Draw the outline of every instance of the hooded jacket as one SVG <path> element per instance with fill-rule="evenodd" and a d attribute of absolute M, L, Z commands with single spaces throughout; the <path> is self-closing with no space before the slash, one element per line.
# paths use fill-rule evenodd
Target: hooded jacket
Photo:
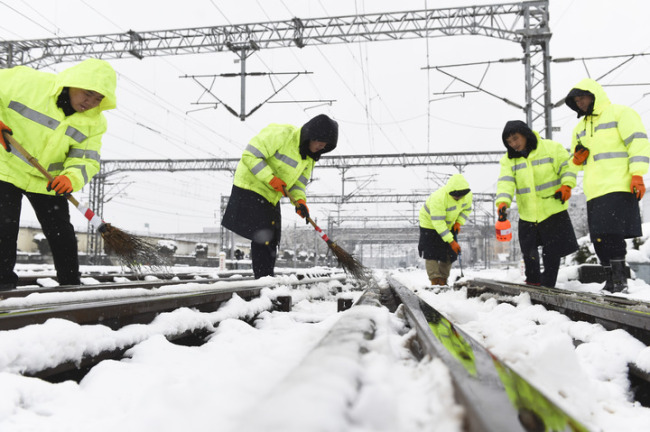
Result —
<path fill-rule="evenodd" d="M 568 202 L 562 204 L 560 200 L 554 198 L 555 191 L 563 184 L 572 188 L 576 186 L 576 174 L 570 170 L 568 165 L 569 153 L 560 143 L 554 141 L 541 138 L 537 132 L 530 129 L 523 121 L 509 121 L 504 128 L 502 140 L 508 152 L 500 159 L 500 172 L 497 184 L 497 195 L 495 203 L 497 207 L 504 201 L 509 208 L 516 195 L 520 219 L 534 223 L 543 221 L 554 214 L 567 210 Z M 513 150 L 507 143 L 507 138 L 517 131 L 526 137 L 526 149 L 520 153 Z"/>
<path fill-rule="evenodd" d="M 622 105 L 612 104 L 600 84 L 591 79 L 583 79 L 570 91 L 565 100 L 567 105 L 576 112 L 581 119 L 572 132 L 571 153 L 575 152 L 575 148 L 579 143 L 589 149 L 589 156 L 583 165 L 577 166 L 570 161 L 569 167 L 574 173 L 584 169 L 583 185 L 585 196 L 589 200 L 614 192 L 630 192 L 630 182 L 633 175 L 643 175 L 647 173 L 650 160 L 650 146 L 645 128 L 639 115 L 632 109 Z M 585 113 L 575 105 L 574 96 L 588 93 L 594 96 L 594 103 Z"/>
<path fill-rule="evenodd" d="M 291 125 L 271 124 L 266 127 L 252 139 L 245 149 L 235 172 L 234 185 L 241 188 L 253 191 L 261 195 L 274 206 L 281 199 L 282 195 L 270 186 L 269 181 L 275 176 L 283 180 L 287 185 L 288 190 L 296 200 L 302 199 L 306 201 L 306 186 L 310 178 L 315 162 L 323 154 L 331 151 L 336 148 L 338 137 L 338 125 L 335 121 L 324 115 L 318 115 L 299 128 Z M 312 139 L 327 143 L 325 147 L 317 153 L 310 153 L 309 148 L 309 143 Z"/>
<path fill-rule="evenodd" d="M 13 136 L 52 176 L 65 175 L 71 180 L 73 190 L 80 190 L 99 171 L 100 161 L 101 138 L 108 126 L 102 111 L 116 108 L 116 74 L 108 62 L 96 59 L 88 59 L 57 74 L 38 71 L 23 65 L 0 71 L 0 118 L 13 132 Z M 28 192 L 55 195 L 54 191 L 48 192 L 46 188 L 48 180 L 15 150 L 8 152 L 1 150 L 0 155 L 0 179 Z M 57 99 L 65 87 L 75 87 L 98 92 L 104 96 L 99 106 L 84 112 L 77 112 L 67 116 L 57 104 Z"/>
<path fill-rule="evenodd" d="M 465 224 L 472 210 L 472 202 L 473 196 L 469 189 L 469 185 L 466 179 L 460 174 L 453 174 L 445 185 L 432 193 L 421 208 L 419 214 L 419 223 L 421 228 L 436 230 L 444 242 L 451 243 L 454 239 L 451 229 L 456 222 L 459 222 L 461 226 Z M 458 200 L 454 199 L 452 194 L 456 191 L 467 192 Z"/>

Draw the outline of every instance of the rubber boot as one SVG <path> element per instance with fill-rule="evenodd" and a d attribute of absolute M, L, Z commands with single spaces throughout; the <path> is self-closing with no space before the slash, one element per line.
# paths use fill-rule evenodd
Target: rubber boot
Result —
<path fill-rule="evenodd" d="M 611 265 L 609 266 L 602 266 L 603 269 L 605 274 L 605 284 L 602 290 L 610 292 L 614 292 L 613 290 L 614 284 L 613 286 L 612 273 L 612 269 Z"/>
<path fill-rule="evenodd" d="M 625 258 L 616 258 L 610 260 L 612 271 L 612 280 L 613 286 L 611 292 L 615 293 L 618 292 L 622 292 L 626 293 L 628 287 L 627 282 L 626 267 Z"/>

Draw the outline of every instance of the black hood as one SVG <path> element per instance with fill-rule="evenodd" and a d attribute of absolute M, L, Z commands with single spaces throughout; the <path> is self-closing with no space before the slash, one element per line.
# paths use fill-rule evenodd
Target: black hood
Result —
<path fill-rule="evenodd" d="M 57 99 L 57 106 L 63 110 L 65 116 L 69 116 L 77 112 L 76 111 L 71 104 L 69 92 L 70 88 L 68 87 L 64 87 L 59 95 Z"/>
<path fill-rule="evenodd" d="M 507 122 L 502 133 L 502 141 L 507 150 L 509 159 L 510 158 L 526 157 L 529 153 L 537 148 L 537 138 L 535 134 L 523 121 L 517 120 L 513 120 Z M 520 153 L 511 148 L 507 143 L 507 138 L 516 133 L 521 133 L 526 139 L 526 147 L 525 152 Z"/>
<path fill-rule="evenodd" d="M 310 120 L 302 126 L 300 136 L 300 154 L 304 160 L 308 155 L 317 162 L 322 154 L 330 152 L 336 148 L 338 139 L 338 123 L 326 115 L 320 114 Z M 310 152 L 309 147 L 309 143 L 313 140 L 327 143 L 325 147 L 317 153 Z"/>
<path fill-rule="evenodd" d="M 579 118 L 586 115 L 590 115 L 593 113 L 595 101 L 595 95 L 589 91 L 577 88 L 573 88 L 568 94 L 565 99 L 565 104 L 577 113 L 577 117 Z M 581 110 L 580 109 L 575 102 L 574 98 L 577 96 L 583 96 L 586 95 L 591 95 L 594 99 L 588 108 L 586 112 Z"/>

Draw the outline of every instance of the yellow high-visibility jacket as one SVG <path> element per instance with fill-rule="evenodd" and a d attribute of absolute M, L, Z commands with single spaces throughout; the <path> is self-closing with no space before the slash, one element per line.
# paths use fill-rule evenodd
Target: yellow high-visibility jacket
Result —
<path fill-rule="evenodd" d="M 541 138 L 538 132 L 533 131 L 537 139 L 537 147 L 530 152 L 527 157 L 509 158 L 507 153 L 500 159 L 500 172 L 497 184 L 497 196 L 495 202 L 497 206 L 503 202 L 510 206 L 516 195 L 520 219 L 530 222 L 540 222 L 555 214 L 568 209 L 568 202 L 562 204 L 560 200 L 553 198 L 555 192 L 562 184 L 572 188 L 576 186 L 576 174 L 570 170 L 568 165 L 569 155 L 568 151 L 558 142 Z"/>
<path fill-rule="evenodd" d="M 99 171 L 100 161 L 101 138 L 107 128 L 107 122 L 102 112 L 116 107 L 116 73 L 106 61 L 95 59 L 88 59 L 57 74 L 39 71 L 23 66 L 0 70 L 0 118 L 13 132 L 13 136 L 52 176 L 65 175 L 71 180 L 73 190 L 78 191 Z M 0 179 L 28 192 L 55 195 L 54 191 L 48 192 L 46 188 L 48 180 L 14 149 L 9 153 L 0 147 Z M 64 87 L 76 87 L 101 93 L 104 97 L 99 106 L 87 111 L 66 116 L 61 108 L 57 107 L 57 99 Z"/>
<path fill-rule="evenodd" d="M 261 195 L 274 205 L 281 199 L 282 194 L 273 189 L 269 183 L 274 175 L 284 181 L 287 185 L 287 189 L 296 200 L 302 199 L 306 200 L 306 185 L 311 177 L 315 161 L 309 156 L 302 160 L 299 149 L 301 128 L 292 125 L 270 124 L 251 140 L 244 151 L 236 169 L 234 180 L 234 186 L 253 191 Z"/>
<path fill-rule="evenodd" d="M 459 222 L 461 226 L 465 224 L 472 210 L 472 202 L 473 196 L 471 191 L 458 200 L 456 200 L 448 193 L 453 191 L 469 189 L 469 184 L 465 178 L 460 174 L 453 174 L 445 185 L 432 193 L 421 208 L 419 214 L 419 223 L 422 228 L 435 230 L 445 242 L 451 243 L 454 239 L 451 229 L 456 222 Z"/>
<path fill-rule="evenodd" d="M 576 166 L 571 160 L 570 167 L 573 172 L 584 170 L 583 186 L 586 199 L 590 200 L 614 192 L 630 192 L 630 182 L 633 175 L 643 175 L 647 173 L 650 161 L 650 145 L 645 128 L 639 115 L 632 109 L 622 105 L 612 104 L 600 84 L 591 79 L 583 79 L 574 88 L 591 92 L 595 98 L 592 114 L 584 116 L 573 130 L 571 150 L 572 155 L 579 142 L 591 151 L 584 165 Z"/>

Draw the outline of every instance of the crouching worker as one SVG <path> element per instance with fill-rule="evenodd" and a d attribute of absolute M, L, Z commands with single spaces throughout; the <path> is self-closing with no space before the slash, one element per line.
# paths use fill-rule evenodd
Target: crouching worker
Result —
<path fill-rule="evenodd" d="M 309 212 L 306 202 L 306 186 L 311 176 L 315 162 L 319 160 L 322 154 L 330 152 L 336 148 L 338 137 L 338 123 L 322 113 L 311 119 L 301 127 L 281 124 L 270 124 L 251 140 L 245 149 L 236 169 L 232 191 L 222 222 L 222 226 L 251 241 L 251 253 L 252 265 L 255 278 L 274 275 L 274 268 L 281 236 L 281 219 L 280 200 L 287 190 L 297 203 L 296 212 L 303 218 L 309 217 Z"/>
<path fill-rule="evenodd" d="M 525 266 L 526 283 L 535 286 L 555 287 L 561 258 L 577 250 L 578 246 L 572 224 L 567 210 L 572 188 L 576 186 L 576 175 L 568 168 L 569 154 L 560 143 L 542 138 L 522 121 L 507 121 L 502 134 L 502 141 L 508 152 L 500 160 L 500 174 L 498 179 L 496 203 L 501 217 L 506 215 L 515 195 L 519 211 L 519 242 Z M 540 274 L 539 246 L 542 246 L 542 253 L 544 272 Z"/>
<path fill-rule="evenodd" d="M 29 200 L 41 225 L 52 252 L 58 283 L 62 285 L 78 285 L 80 281 L 77 241 L 70 217 L 66 194 L 80 190 L 99 172 L 101 140 L 107 129 L 107 122 L 102 111 L 116 108 L 116 74 L 110 64 L 102 60 L 91 58 L 55 74 L 39 71 L 23 66 L 0 70 L 0 164 L 0 290 L 15 289 L 18 278 L 14 271 L 22 200 L 24 195 Z M 12 134 L 16 141 L 54 177 L 52 183 L 4 138 L 4 133 Z"/>
<path fill-rule="evenodd" d="M 424 258 L 427 273 L 432 285 L 447 285 L 452 263 L 456 260 L 461 250 L 456 238 L 460 230 L 461 226 L 465 224 L 472 209 L 472 195 L 467 180 L 460 174 L 454 174 L 449 179 L 446 184 L 431 194 L 421 208 L 419 215 L 420 232 L 418 248 L 420 257 Z"/>

